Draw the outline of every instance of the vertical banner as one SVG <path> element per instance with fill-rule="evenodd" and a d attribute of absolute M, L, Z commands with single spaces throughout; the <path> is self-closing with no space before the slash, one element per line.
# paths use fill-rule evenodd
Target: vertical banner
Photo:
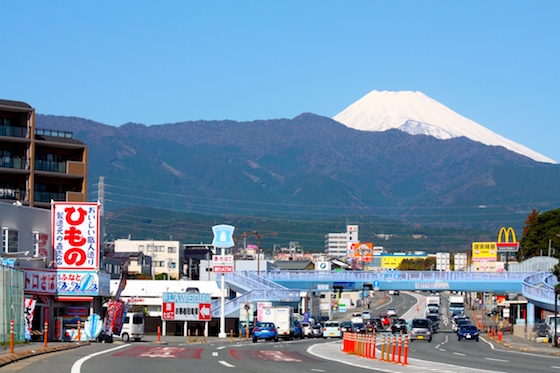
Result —
<path fill-rule="evenodd" d="M 36 304 L 36 300 L 28 298 L 24 298 L 24 327 L 25 339 L 27 340 L 31 340 L 31 333 L 34 314 L 35 306 Z"/>
<path fill-rule="evenodd" d="M 117 301 L 111 300 L 108 305 L 107 313 L 105 319 L 103 329 L 106 335 L 110 336 L 114 334 L 119 336 L 122 330 L 123 320 L 128 310 L 128 308 L 123 301 Z"/>
<path fill-rule="evenodd" d="M 79 203 L 55 202 L 52 206 L 52 236 L 53 256 L 56 268 L 60 269 L 77 270 L 97 270 L 99 267 L 99 207 L 97 203 Z"/>

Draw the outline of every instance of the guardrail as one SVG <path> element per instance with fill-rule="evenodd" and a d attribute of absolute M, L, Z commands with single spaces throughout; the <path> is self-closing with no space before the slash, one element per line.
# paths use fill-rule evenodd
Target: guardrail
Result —
<path fill-rule="evenodd" d="M 557 281 L 555 276 L 548 272 L 546 273 L 539 273 L 528 276 L 523 280 L 522 287 L 522 295 L 530 301 L 534 303 L 540 303 L 543 305 L 547 305 L 551 307 L 549 310 L 553 310 L 555 299 L 555 293 L 553 283 Z"/>

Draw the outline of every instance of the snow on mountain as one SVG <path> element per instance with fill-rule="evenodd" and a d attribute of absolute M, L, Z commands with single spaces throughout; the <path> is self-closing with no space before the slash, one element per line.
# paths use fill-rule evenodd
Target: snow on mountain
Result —
<path fill-rule="evenodd" d="M 413 135 L 428 135 L 441 139 L 448 139 L 463 136 L 486 145 L 495 146 L 500 146 L 540 162 L 557 164 L 557 162 L 524 146 L 495 133 L 473 121 L 458 114 L 442 104 L 420 92 L 403 91 L 399 92 L 381 91 L 372 91 L 332 118 L 350 128 L 365 131 L 385 131 L 394 128 Z"/>

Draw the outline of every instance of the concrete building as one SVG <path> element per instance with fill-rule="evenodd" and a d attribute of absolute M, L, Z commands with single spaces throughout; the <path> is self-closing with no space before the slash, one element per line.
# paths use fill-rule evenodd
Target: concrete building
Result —
<path fill-rule="evenodd" d="M 182 266 L 183 268 L 183 247 L 179 241 L 136 240 L 126 239 L 115 239 L 114 252 L 142 252 L 147 257 L 151 257 L 152 269 L 152 277 L 161 274 L 166 274 L 172 279 L 178 279 L 183 276 Z"/>
<path fill-rule="evenodd" d="M 468 267 L 467 258 L 467 254 L 465 253 L 455 253 L 454 256 L 454 270 L 457 271 L 466 271 Z"/>
<path fill-rule="evenodd" d="M 329 255 L 333 257 L 339 257 L 337 258 L 345 257 L 347 252 L 347 242 L 359 242 L 358 236 L 359 230 L 357 225 L 347 225 L 347 231 L 344 233 L 328 233 L 325 237 L 325 252 Z"/>
<path fill-rule="evenodd" d="M 451 267 L 450 266 L 450 253 L 446 253 L 438 252 L 440 253 L 436 253 L 436 270 L 441 271 L 449 271 Z"/>
<path fill-rule="evenodd" d="M 35 128 L 35 109 L 23 102 L 0 99 L 0 201 L 20 203 L 25 206 L 45 208 L 50 208 L 50 201 L 87 202 L 87 146 L 82 142 L 73 138 L 73 134 L 69 132 Z"/>

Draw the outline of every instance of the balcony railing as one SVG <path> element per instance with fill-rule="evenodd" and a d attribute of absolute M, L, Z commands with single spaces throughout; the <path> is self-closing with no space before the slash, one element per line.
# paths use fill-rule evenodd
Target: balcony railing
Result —
<path fill-rule="evenodd" d="M 35 171 L 46 171 L 53 172 L 66 173 L 66 162 L 47 161 L 39 160 L 35 160 Z"/>
<path fill-rule="evenodd" d="M 16 200 L 23 201 L 24 201 L 26 196 L 26 192 L 14 188 L 0 187 L 0 199 Z"/>
<path fill-rule="evenodd" d="M 59 193 L 47 192 L 35 191 L 34 194 L 34 200 L 37 202 L 44 202 L 48 203 L 52 200 L 57 201 L 66 201 L 66 193 Z"/>
<path fill-rule="evenodd" d="M 0 136 L 7 136 L 12 137 L 27 138 L 28 136 L 28 128 L 24 127 L 20 127 L 8 125 L 0 125 Z"/>
<path fill-rule="evenodd" d="M 35 134 L 37 135 L 48 136 L 60 137 L 65 138 L 73 138 L 73 132 L 55 130 L 41 129 L 36 128 L 35 130 Z"/>
<path fill-rule="evenodd" d="M 0 158 L 0 167 L 18 169 L 28 169 L 28 160 L 20 157 L 16 157 L 4 156 Z"/>

